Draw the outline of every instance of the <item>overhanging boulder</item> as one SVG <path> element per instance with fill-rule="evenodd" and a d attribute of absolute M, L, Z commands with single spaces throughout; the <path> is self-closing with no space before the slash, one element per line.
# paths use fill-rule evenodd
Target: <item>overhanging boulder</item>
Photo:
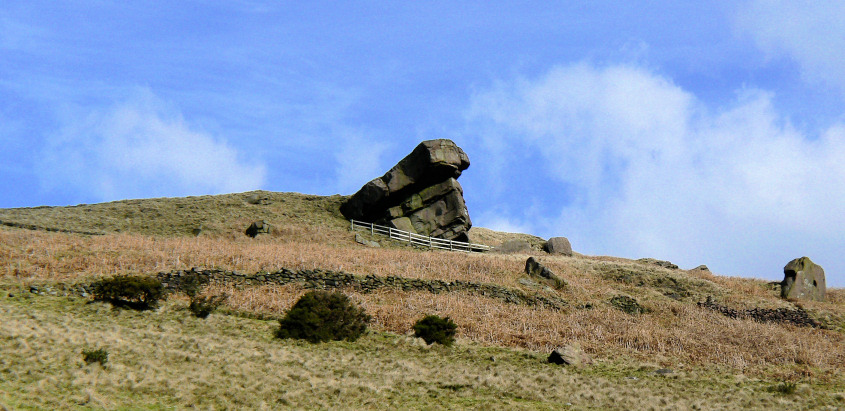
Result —
<path fill-rule="evenodd" d="M 469 167 L 469 158 L 452 140 L 438 139 L 423 142 L 384 175 L 369 182 L 342 204 L 340 209 L 345 218 L 380 224 L 423 235 L 459 241 L 468 241 L 467 231 L 472 226 L 463 196 L 463 189 L 457 181 L 463 170 Z"/>

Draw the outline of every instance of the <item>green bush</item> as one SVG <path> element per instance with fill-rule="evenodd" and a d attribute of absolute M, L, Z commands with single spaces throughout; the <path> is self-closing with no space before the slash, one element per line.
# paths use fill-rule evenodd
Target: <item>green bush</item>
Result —
<path fill-rule="evenodd" d="M 279 338 L 289 338 L 304 339 L 310 342 L 315 343 L 333 340 L 344 340 L 353 341 L 360 337 L 366 330 L 367 324 L 371 318 L 363 309 L 354 305 L 346 295 L 337 292 L 317 291 L 310 291 L 301 297 L 280 321 L 280 327 L 275 334 Z"/>
<path fill-rule="evenodd" d="M 205 318 L 226 301 L 227 297 L 226 295 L 213 295 L 211 296 L 207 296 L 199 297 L 195 296 L 191 298 L 189 309 L 193 314 L 195 316 L 199 318 Z"/>
<path fill-rule="evenodd" d="M 209 280 L 207 277 L 199 275 L 198 273 L 191 272 L 182 277 L 180 287 L 185 294 L 192 299 L 198 295 L 202 288 L 208 284 Z"/>
<path fill-rule="evenodd" d="M 101 348 L 96 350 L 88 350 L 84 349 L 82 352 L 83 358 L 87 365 L 96 362 L 100 363 L 103 367 L 108 361 L 108 353 L 105 349 Z"/>
<path fill-rule="evenodd" d="M 436 315 L 429 315 L 416 322 L 413 328 L 416 337 L 422 338 L 428 344 L 438 343 L 445 346 L 449 346 L 454 343 L 457 326 L 449 317 L 443 318 Z"/>
<path fill-rule="evenodd" d="M 100 280 L 92 284 L 92 293 L 95 300 L 108 302 L 115 306 L 123 306 L 139 310 L 144 310 L 151 309 L 156 307 L 160 299 L 164 298 L 164 288 L 160 280 L 152 277 L 138 276 L 119 275 L 109 278 Z"/>

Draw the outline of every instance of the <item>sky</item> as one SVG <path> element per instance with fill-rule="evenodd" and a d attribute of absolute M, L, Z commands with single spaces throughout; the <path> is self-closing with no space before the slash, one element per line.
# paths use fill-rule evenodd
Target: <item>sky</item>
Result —
<path fill-rule="evenodd" d="M 353 193 L 369 180 L 383 174 L 424 139 L 451 138 L 468 154 L 472 165 L 460 177 L 473 225 L 543 237 L 566 236 L 580 254 L 666 259 L 688 269 L 704 263 L 716 274 L 781 281 L 786 262 L 806 255 L 825 269 L 828 286 L 845 287 L 845 23 L 845 2 L 731 1 L 348 1 L 75 1 L 3 0 L 0 13 L 0 208 L 75 205 L 133 198 L 172 197 L 264 190 L 328 195 Z"/>

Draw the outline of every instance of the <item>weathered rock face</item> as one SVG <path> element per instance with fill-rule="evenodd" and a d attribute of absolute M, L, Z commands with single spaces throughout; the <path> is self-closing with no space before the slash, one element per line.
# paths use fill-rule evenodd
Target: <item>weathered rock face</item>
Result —
<path fill-rule="evenodd" d="M 551 237 L 544 245 L 544 250 L 550 254 L 557 254 L 567 256 L 572 256 L 572 250 L 570 242 L 567 238 L 563 237 Z"/>
<path fill-rule="evenodd" d="M 469 158 L 452 140 L 439 139 L 422 142 L 407 156 L 398 163 L 383 176 L 370 181 L 341 206 L 341 212 L 346 218 L 375 223 L 423 235 L 461 241 L 468 241 L 467 231 L 472 226 L 463 197 L 462 187 L 456 180 L 469 165 Z"/>
<path fill-rule="evenodd" d="M 260 234 L 269 234 L 271 230 L 271 226 L 266 221 L 262 220 L 260 221 L 256 221 L 250 224 L 250 225 L 245 231 L 245 235 L 254 238 Z"/>
<path fill-rule="evenodd" d="M 784 268 L 784 279 L 781 283 L 781 294 L 782 298 L 789 298 L 809 300 L 824 301 L 826 292 L 826 284 L 824 272 L 821 266 L 814 263 L 807 257 L 801 257 L 790 261 Z"/>

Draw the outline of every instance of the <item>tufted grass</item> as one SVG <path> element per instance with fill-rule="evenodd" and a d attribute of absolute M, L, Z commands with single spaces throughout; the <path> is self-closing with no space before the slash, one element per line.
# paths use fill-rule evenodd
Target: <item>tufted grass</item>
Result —
<path fill-rule="evenodd" d="M 372 331 L 354 343 L 334 342 L 319 344 L 272 338 L 277 322 L 215 313 L 203 321 L 188 314 L 186 299 L 173 298 L 151 313 L 115 309 L 103 303 L 89 303 L 80 298 L 32 296 L 14 288 L 6 288 L 0 300 L 0 339 L 5 347 L 0 360 L 0 405 L 12 409 L 163 409 L 167 408 L 240 409 L 331 409 L 335 408 L 376 409 L 464 408 L 551 409 L 791 409 L 843 406 L 842 386 L 813 379 L 799 382 L 778 377 L 751 377 L 722 366 L 698 367 L 678 363 L 669 374 L 654 373 L 664 365 L 625 358 L 598 358 L 592 366 L 574 369 L 548 364 L 545 353 L 483 344 L 461 337 L 453 347 L 430 346 L 406 333 Z M 108 364 L 86 364 L 80 351 L 93 345 L 109 351 Z M 797 387 L 794 394 L 785 396 L 770 388 L 787 381 Z"/>
<path fill-rule="evenodd" d="M 335 208 L 343 198 L 260 192 L 178 199 L 150 199 L 71 207 L 0 210 L 0 220 L 78 231 L 101 231 L 106 235 L 90 236 L 0 227 L 0 289 L 0 334 L 5 349 L 0 356 L 0 405 L 16 408 L 170 408 L 331 408 L 339 406 L 358 408 L 488 408 L 491 403 L 513 408 L 559 408 L 569 402 L 576 408 L 790 408 L 845 407 L 845 289 L 828 289 L 828 302 L 790 302 L 779 299 L 779 290 L 762 280 L 721 276 L 707 271 L 671 270 L 620 258 L 576 255 L 572 257 L 550 256 L 535 250 L 529 253 L 569 284 L 560 290 L 538 291 L 521 283 L 526 255 L 452 253 L 409 248 L 383 241 L 383 249 L 359 246 Z M 300 285 L 241 287 L 216 286 L 205 290 L 206 295 L 229 295 L 226 304 L 204 321 L 189 316 L 187 299 L 176 296 L 152 313 L 129 313 L 71 298 L 33 297 L 26 291 L 31 284 L 87 282 L 118 274 L 147 274 L 194 267 L 219 268 L 247 273 L 287 269 L 325 269 L 368 275 L 481 282 L 553 295 L 570 302 L 570 309 L 555 311 L 520 306 L 466 293 L 434 294 L 383 289 L 369 294 L 343 290 L 373 316 L 372 333 L 353 344 L 333 342 L 321 347 L 271 340 L 276 321 L 249 318 L 278 319 L 305 291 Z M 831 329 L 823 330 L 729 319 L 695 305 L 709 296 L 731 308 L 803 308 Z M 451 352 L 427 349 L 406 334 L 425 313 L 451 317 L 458 325 L 458 342 Z M 549 368 L 542 363 L 551 348 L 577 341 L 597 362 L 579 371 Z M 81 350 L 101 346 L 111 353 L 107 367 L 99 369 L 82 366 Z M 490 244 L 517 238 L 537 242 L 528 236 L 473 229 L 472 241 Z M 620 295 L 634 297 L 647 313 L 633 316 L 613 308 L 609 300 Z M 261 218 L 273 225 L 273 234 L 251 239 L 241 233 L 249 222 Z M 785 382 L 796 385 L 796 393 L 786 397 L 769 388 Z M 669 379 L 648 374 L 659 367 L 677 371 Z M 255 193 L 266 200 L 259 205 L 245 201 Z M 200 223 L 204 229 L 198 237 L 189 232 Z"/>

